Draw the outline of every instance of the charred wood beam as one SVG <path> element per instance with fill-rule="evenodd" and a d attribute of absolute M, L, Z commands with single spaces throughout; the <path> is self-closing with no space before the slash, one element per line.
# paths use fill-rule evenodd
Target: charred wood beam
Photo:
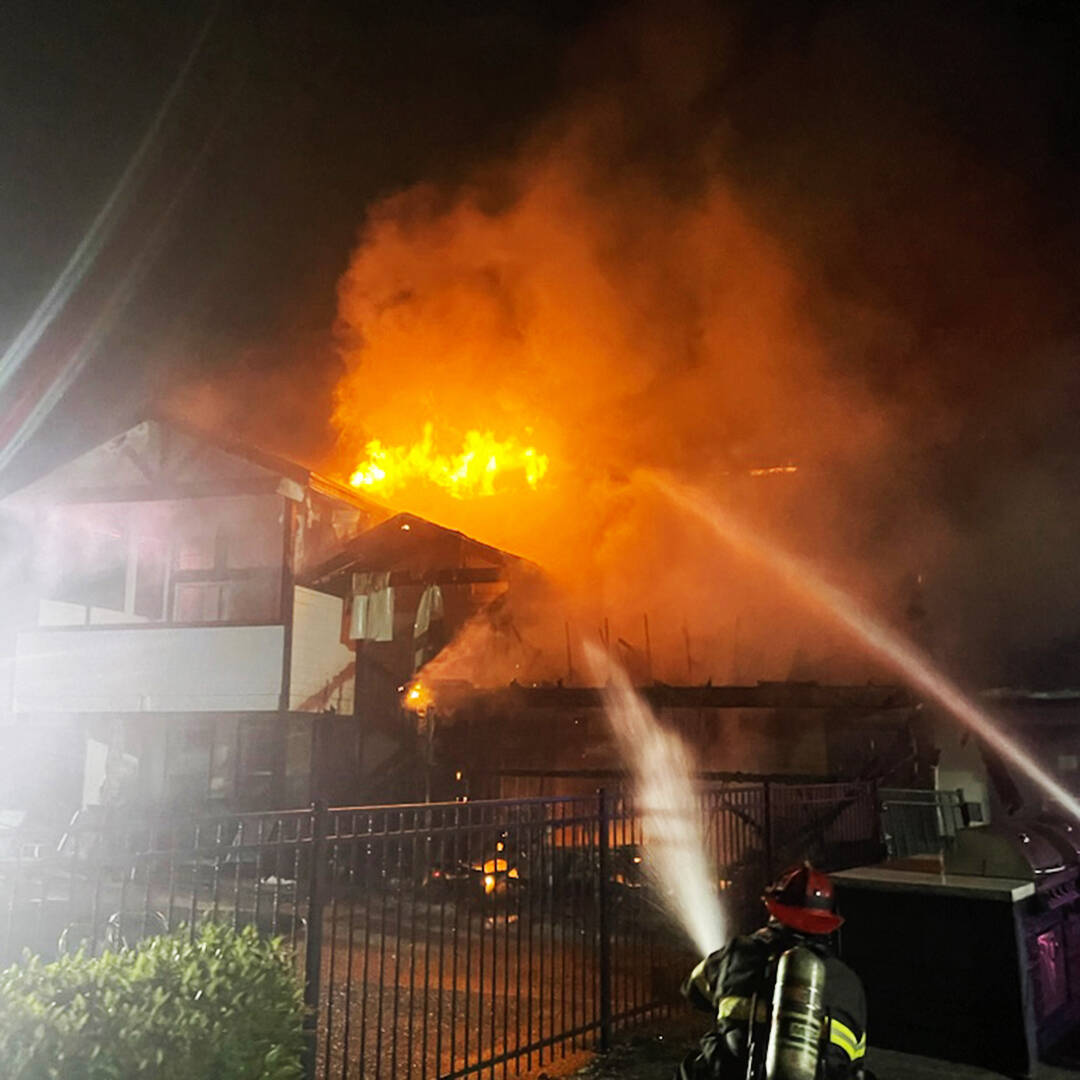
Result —
<path fill-rule="evenodd" d="M 389 585 L 434 584 L 443 584 L 452 585 L 499 582 L 506 579 L 506 575 L 503 567 L 446 568 L 420 573 L 406 570 L 390 572 Z"/>
<path fill-rule="evenodd" d="M 443 568 L 420 572 L 406 570 L 390 571 L 387 584 L 398 587 L 413 585 L 462 585 L 497 582 L 507 580 L 507 573 L 504 567 L 493 566 L 489 567 Z M 338 595 L 345 595 L 352 572 L 363 572 L 359 567 L 349 566 L 348 570 L 341 568 L 306 579 L 305 584 L 330 588 Z"/>
<path fill-rule="evenodd" d="M 843 686 L 796 683 L 771 682 L 748 686 L 676 686 L 658 683 L 638 688 L 638 692 L 655 708 L 718 709 L 853 709 L 871 711 L 914 708 L 918 701 L 903 687 L 866 685 Z M 482 697 L 511 697 L 516 705 L 527 708 L 562 709 L 600 708 L 603 704 L 603 690 L 598 688 L 548 686 L 526 686 L 511 684 L 510 688 L 476 694 L 472 700 Z"/>
<path fill-rule="evenodd" d="M 699 770 L 692 775 L 695 780 L 710 782 L 745 783 L 781 782 L 792 784 L 853 783 L 850 778 L 832 774 L 775 772 L 767 773 L 740 771 Z M 495 770 L 493 775 L 500 778 L 574 779 L 620 784 L 631 778 L 630 772 L 625 769 L 597 768 L 587 769 L 506 768 Z"/>

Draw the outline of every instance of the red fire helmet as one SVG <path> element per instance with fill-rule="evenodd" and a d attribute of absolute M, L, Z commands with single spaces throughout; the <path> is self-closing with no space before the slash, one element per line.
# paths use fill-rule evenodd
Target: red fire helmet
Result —
<path fill-rule="evenodd" d="M 818 935 L 827 935 L 839 928 L 844 919 L 836 913 L 833 885 L 827 874 L 817 870 L 807 861 L 801 865 L 787 870 L 772 884 L 765 889 L 763 900 L 770 914 L 783 924 L 799 932 Z"/>

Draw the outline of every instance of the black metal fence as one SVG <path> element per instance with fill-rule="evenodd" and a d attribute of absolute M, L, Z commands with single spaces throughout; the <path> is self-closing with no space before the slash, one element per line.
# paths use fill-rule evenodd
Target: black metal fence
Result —
<path fill-rule="evenodd" d="M 24 859 L 17 850 L 0 864 L 0 960 L 11 963 L 26 947 L 47 957 L 81 948 L 94 952 L 133 944 L 149 934 L 217 919 L 284 937 L 292 943 L 311 1009 L 311 1073 L 321 1078 L 462 1078 L 534 1070 L 571 1051 L 606 1045 L 617 1031 L 662 1014 L 677 1001 L 678 982 L 695 959 L 692 947 L 664 914 L 663 891 L 680 883 L 651 881 L 640 818 L 627 795 L 602 791 L 594 794 L 439 804 L 306 810 L 141 824 L 83 815 L 52 854 Z M 775 868 L 805 856 L 832 868 L 875 858 L 879 848 L 875 791 L 865 784 L 794 785 L 733 783 L 708 785 L 701 802 L 707 847 L 733 928 L 748 928 L 758 916 L 760 889 Z"/>

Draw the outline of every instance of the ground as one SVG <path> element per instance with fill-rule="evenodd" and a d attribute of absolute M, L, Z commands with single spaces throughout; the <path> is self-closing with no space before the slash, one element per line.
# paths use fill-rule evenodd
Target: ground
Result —
<path fill-rule="evenodd" d="M 685 1029 L 636 1036 L 618 1045 L 608 1055 L 599 1055 L 584 1063 L 579 1059 L 568 1059 L 566 1068 L 548 1068 L 545 1072 L 533 1074 L 536 1079 L 572 1076 L 585 1080 L 670 1080 L 676 1065 L 695 1044 Z M 884 1050 L 871 1047 L 866 1061 L 878 1080 L 1004 1080 L 1004 1075 L 984 1069 Z M 1040 1065 L 1036 1080 L 1076 1080 L 1080 1071 Z"/>

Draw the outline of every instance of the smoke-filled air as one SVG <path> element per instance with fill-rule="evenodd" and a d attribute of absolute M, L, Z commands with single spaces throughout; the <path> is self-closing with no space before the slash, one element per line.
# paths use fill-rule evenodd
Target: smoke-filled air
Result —
<path fill-rule="evenodd" d="M 823 376 L 824 352 L 802 309 L 803 289 L 779 246 L 756 224 L 721 178 L 711 178 L 693 193 L 666 191 L 660 181 L 596 163 L 597 144 L 619 117 L 605 110 L 529 147 L 521 159 L 449 195 L 423 186 L 386 200 L 371 212 L 340 292 L 340 327 L 347 372 L 337 388 L 335 422 L 342 436 L 335 470 L 363 490 L 536 561 L 569 590 L 567 617 L 592 633 L 603 619 L 641 652 L 643 616 L 650 616 L 657 675 L 686 678 L 685 633 L 697 640 L 696 674 L 707 677 L 786 677 L 801 636 L 790 614 L 779 620 L 754 583 L 725 566 L 704 534 L 693 535 L 652 492 L 629 481 L 630 470 L 650 464 L 713 480 L 773 514 L 810 486 L 823 457 L 858 455 L 875 427 L 874 411 L 851 391 L 834 394 Z M 771 626 L 770 634 L 733 641 L 738 612 Z"/>
<path fill-rule="evenodd" d="M 338 444 L 327 467 L 369 494 L 535 560 L 565 588 L 565 604 L 531 642 L 550 662 L 534 664 L 531 677 L 566 675 L 563 623 L 590 635 L 606 624 L 624 662 L 670 681 L 804 678 L 860 682 L 882 671 L 825 620 L 797 609 L 769 575 L 718 552 L 714 538 L 633 477 L 636 468 L 659 468 L 715 493 L 745 521 L 789 542 L 892 622 L 925 635 L 946 665 L 974 678 L 1025 678 L 1017 648 L 1050 650 L 1071 632 L 1078 585 L 1065 568 L 1076 516 L 1061 455 L 1016 452 L 1065 428 L 1052 420 L 1036 433 L 1031 418 L 1058 415 L 1052 391 L 1070 371 L 1065 343 L 1054 345 L 1058 289 L 1012 240 L 1025 215 L 1023 198 L 1001 191 L 993 163 L 970 164 L 962 189 L 949 187 L 968 165 L 957 145 L 885 79 L 891 53 L 867 46 L 843 71 L 844 100 L 809 101 L 823 114 L 789 144 L 762 103 L 787 102 L 792 72 L 782 51 L 752 68 L 741 60 L 735 28 L 696 9 L 694 36 L 675 17 L 640 15 L 604 27 L 605 59 L 595 62 L 586 40 L 568 62 L 569 102 L 536 124 L 513 155 L 482 161 L 453 184 L 416 184 L 369 207 L 340 286 L 337 333 L 343 366 L 332 409 Z M 922 169 L 905 187 L 872 175 L 845 155 L 845 139 L 885 146 L 888 131 Z M 852 33 L 877 41 L 885 29 L 823 22 L 809 71 L 828 70 Z M 987 351 L 1010 351 L 995 370 L 1038 369 L 1041 380 L 1008 380 L 983 370 Z M 1001 227 L 992 231 L 966 228 L 971 198 Z M 980 43 L 967 42 L 964 51 L 976 77 Z M 914 608 L 929 612 L 924 627 L 904 626 Z M 919 221 L 917 246 L 903 221 Z M 858 103 L 876 102 L 873 124 Z"/>
<path fill-rule="evenodd" d="M 753 533 L 707 495 L 657 476 L 648 478 L 685 511 L 705 521 L 720 540 L 732 547 L 741 557 L 763 564 L 803 603 L 809 604 L 846 629 L 863 650 L 879 657 L 905 681 L 944 708 L 1041 789 L 1044 794 L 1073 817 L 1080 821 L 1080 801 L 1050 774 L 1003 726 L 962 692 L 932 661 L 907 639 L 893 631 L 838 588 L 826 581 L 814 567 L 794 556 L 765 537 Z"/>

